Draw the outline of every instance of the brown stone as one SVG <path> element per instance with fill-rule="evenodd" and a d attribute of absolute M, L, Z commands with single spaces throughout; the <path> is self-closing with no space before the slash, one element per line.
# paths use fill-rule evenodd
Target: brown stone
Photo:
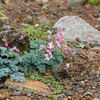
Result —
<path fill-rule="evenodd" d="M 52 71 L 52 75 L 58 80 L 62 80 L 67 78 L 70 77 L 68 74 L 67 68 L 65 66 L 61 65 L 62 66 L 59 66 L 53 69 Z"/>
<path fill-rule="evenodd" d="M 5 89 L 1 89 L 0 92 L 0 98 L 6 98 L 8 95 L 8 91 Z"/>
<path fill-rule="evenodd" d="M 0 46 L 5 46 L 6 41 L 8 43 L 10 48 L 13 48 L 11 47 L 15 46 L 20 49 L 23 49 L 29 46 L 28 43 L 28 36 L 19 29 L 18 29 L 15 27 L 13 27 L 9 25 L 6 24 L 8 23 L 0 21 L 1 30 L 0 31 Z"/>
<path fill-rule="evenodd" d="M 73 88 L 68 85 L 66 85 L 63 87 L 67 90 L 71 90 Z"/>
<path fill-rule="evenodd" d="M 25 83 L 13 82 L 15 81 L 11 82 L 13 81 L 10 81 L 10 79 L 6 79 L 8 80 L 5 82 L 5 84 L 8 88 L 9 86 L 12 87 L 15 85 L 16 85 L 16 88 L 24 88 L 30 90 L 34 92 L 37 92 L 41 94 L 44 93 L 48 95 L 49 94 L 51 94 L 51 92 L 49 88 L 48 89 L 48 85 L 45 84 L 40 81 L 36 81 L 27 79 Z"/>

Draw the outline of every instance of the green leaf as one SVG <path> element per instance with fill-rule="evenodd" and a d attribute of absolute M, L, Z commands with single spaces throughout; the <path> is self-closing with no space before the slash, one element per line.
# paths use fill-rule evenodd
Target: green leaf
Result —
<path fill-rule="evenodd" d="M 46 69 L 45 65 L 41 65 L 37 66 L 37 67 L 40 73 L 45 73 Z"/>
<path fill-rule="evenodd" d="M 76 47 L 83 48 L 86 46 L 84 44 L 78 43 L 80 44 Z"/>

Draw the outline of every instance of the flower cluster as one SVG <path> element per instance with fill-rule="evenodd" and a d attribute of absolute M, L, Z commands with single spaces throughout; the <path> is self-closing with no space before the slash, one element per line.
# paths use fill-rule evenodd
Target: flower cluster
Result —
<path fill-rule="evenodd" d="M 16 48 L 18 47 L 14 46 L 13 49 L 15 52 L 20 52 L 20 50 Z M 5 47 L 8 47 L 9 45 L 7 41 L 5 44 Z"/>
<path fill-rule="evenodd" d="M 40 45 L 40 50 L 45 50 L 46 52 L 46 54 L 44 54 L 45 58 L 45 60 L 48 60 L 49 62 L 50 58 L 53 58 L 52 52 L 50 50 L 54 48 L 54 47 L 53 43 L 49 42 L 48 45 L 48 49 L 46 46 L 42 45 Z M 49 56 L 50 56 L 50 57 L 49 58 Z"/>
<path fill-rule="evenodd" d="M 55 36 L 55 41 L 51 41 L 49 42 L 47 47 L 43 45 L 40 45 L 40 50 L 44 50 L 47 52 L 43 55 L 45 56 L 45 60 L 49 60 L 48 61 L 53 58 L 52 51 L 56 49 L 60 49 L 62 53 L 62 55 L 65 54 L 63 55 L 68 55 L 71 50 L 71 49 L 68 45 L 64 45 L 65 40 L 64 42 L 63 37 L 64 34 L 62 28 L 58 28 L 58 31 L 56 35 Z"/>

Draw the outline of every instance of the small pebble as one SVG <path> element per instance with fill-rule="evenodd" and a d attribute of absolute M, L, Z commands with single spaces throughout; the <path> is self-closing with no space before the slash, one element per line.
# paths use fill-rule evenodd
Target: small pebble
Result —
<path fill-rule="evenodd" d="M 40 25 L 38 24 L 33 25 L 36 27 L 37 27 Z"/>
<path fill-rule="evenodd" d="M 85 9 L 81 8 L 79 8 L 78 11 L 78 13 L 84 13 L 85 11 Z"/>

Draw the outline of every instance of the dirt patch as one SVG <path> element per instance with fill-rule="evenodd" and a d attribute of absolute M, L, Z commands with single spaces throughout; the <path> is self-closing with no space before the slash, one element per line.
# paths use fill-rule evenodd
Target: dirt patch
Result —
<path fill-rule="evenodd" d="M 96 7 L 95 5 L 95 7 L 87 4 L 83 6 L 79 6 L 74 8 L 72 7 L 73 8 L 68 8 L 66 0 L 62 0 L 62 2 L 54 1 L 51 0 L 46 3 L 42 3 L 38 1 L 33 1 L 29 0 L 28 2 L 21 2 L 20 4 L 18 3 L 10 3 L 9 5 L 5 5 L 4 8 L 6 12 L 7 15 L 7 17 L 8 15 L 12 22 L 13 19 L 13 23 L 17 23 L 15 24 L 20 25 L 24 23 L 32 24 L 33 25 L 39 23 L 38 20 L 40 16 L 45 16 L 51 21 L 56 21 L 63 16 L 71 15 L 71 16 L 73 15 L 82 17 L 84 19 L 90 24 L 94 26 L 100 25 L 100 21 L 98 19 L 100 16 L 100 7 Z"/>

